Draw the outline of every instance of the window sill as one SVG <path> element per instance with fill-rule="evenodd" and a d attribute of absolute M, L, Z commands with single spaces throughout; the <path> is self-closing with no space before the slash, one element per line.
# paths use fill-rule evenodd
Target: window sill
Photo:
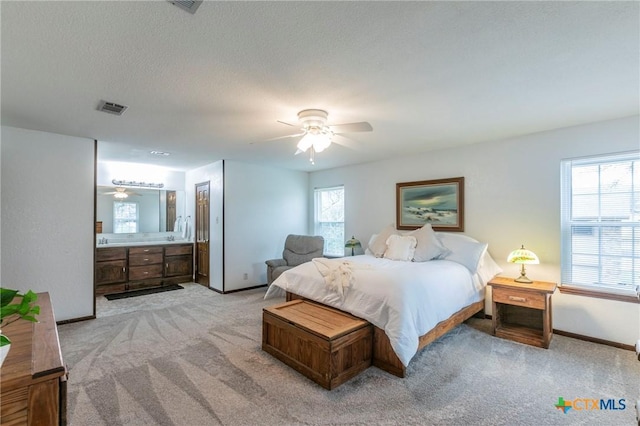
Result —
<path fill-rule="evenodd" d="M 640 304 L 640 300 L 638 296 L 624 295 L 599 291 L 591 290 L 587 288 L 573 286 L 561 285 L 559 288 L 560 293 L 576 295 L 580 296 L 604 299 L 633 303 Z"/>

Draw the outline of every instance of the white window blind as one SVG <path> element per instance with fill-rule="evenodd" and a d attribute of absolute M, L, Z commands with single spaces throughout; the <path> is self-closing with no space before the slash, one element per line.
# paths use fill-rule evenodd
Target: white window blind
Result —
<path fill-rule="evenodd" d="M 134 202 L 114 202 L 114 223 L 113 225 L 114 233 L 134 233 L 138 232 L 138 203 Z"/>
<path fill-rule="evenodd" d="M 315 188 L 314 193 L 314 234 L 324 236 L 324 255 L 344 256 L 344 246 L 345 242 L 344 233 L 344 186 L 324 188 Z"/>
<path fill-rule="evenodd" d="M 640 286 L 640 153 L 633 152 L 586 158 L 563 160 L 561 167 L 561 213 L 562 257 L 561 264 L 563 285 L 587 287 L 591 290 L 626 295 L 636 295 Z"/>

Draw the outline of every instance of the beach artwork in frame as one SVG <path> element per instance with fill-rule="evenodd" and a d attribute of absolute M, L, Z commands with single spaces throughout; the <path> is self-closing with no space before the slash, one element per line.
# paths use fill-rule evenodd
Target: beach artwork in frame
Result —
<path fill-rule="evenodd" d="M 464 231 L 464 177 L 458 177 L 444 179 L 396 183 L 396 221 L 398 229 L 406 230 L 417 229 L 429 223 L 435 231 Z"/>

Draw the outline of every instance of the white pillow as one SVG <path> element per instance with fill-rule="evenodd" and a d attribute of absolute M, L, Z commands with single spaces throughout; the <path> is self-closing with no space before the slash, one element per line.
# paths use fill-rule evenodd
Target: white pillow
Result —
<path fill-rule="evenodd" d="M 449 250 L 443 246 L 433 230 L 431 224 L 425 224 L 424 226 L 414 231 L 407 233 L 407 235 L 416 237 L 417 243 L 413 259 L 416 262 L 423 262 L 431 260 L 447 254 Z"/>
<path fill-rule="evenodd" d="M 394 225 L 390 224 L 378 233 L 375 239 L 370 243 L 369 248 L 374 256 L 379 258 L 382 257 L 387 249 L 387 239 L 392 235 L 398 235 Z"/>
<path fill-rule="evenodd" d="M 455 235 L 444 233 L 437 233 L 438 237 L 445 247 L 451 251 L 442 258 L 462 264 L 473 274 L 477 273 L 480 267 L 488 247 L 488 243 L 481 243 L 469 237 L 462 235 Z"/>
<path fill-rule="evenodd" d="M 486 283 L 503 271 L 500 267 L 491 256 L 487 250 L 484 255 L 481 261 L 479 266 L 478 273 L 483 283 Z"/>
<path fill-rule="evenodd" d="M 410 261 L 413 259 L 417 241 L 415 237 L 407 235 L 403 236 L 397 235 L 393 235 L 389 236 L 386 242 L 387 249 L 384 253 L 384 257 L 391 260 Z"/>

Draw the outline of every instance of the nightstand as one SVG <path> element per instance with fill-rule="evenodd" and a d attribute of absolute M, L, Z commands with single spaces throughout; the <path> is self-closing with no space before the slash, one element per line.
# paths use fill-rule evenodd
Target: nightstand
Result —
<path fill-rule="evenodd" d="M 557 287 L 557 283 L 538 281 L 529 284 L 515 282 L 512 278 L 496 277 L 487 283 L 492 287 L 492 329 L 495 336 L 548 349 L 552 334 L 552 312 L 551 298 Z"/>

